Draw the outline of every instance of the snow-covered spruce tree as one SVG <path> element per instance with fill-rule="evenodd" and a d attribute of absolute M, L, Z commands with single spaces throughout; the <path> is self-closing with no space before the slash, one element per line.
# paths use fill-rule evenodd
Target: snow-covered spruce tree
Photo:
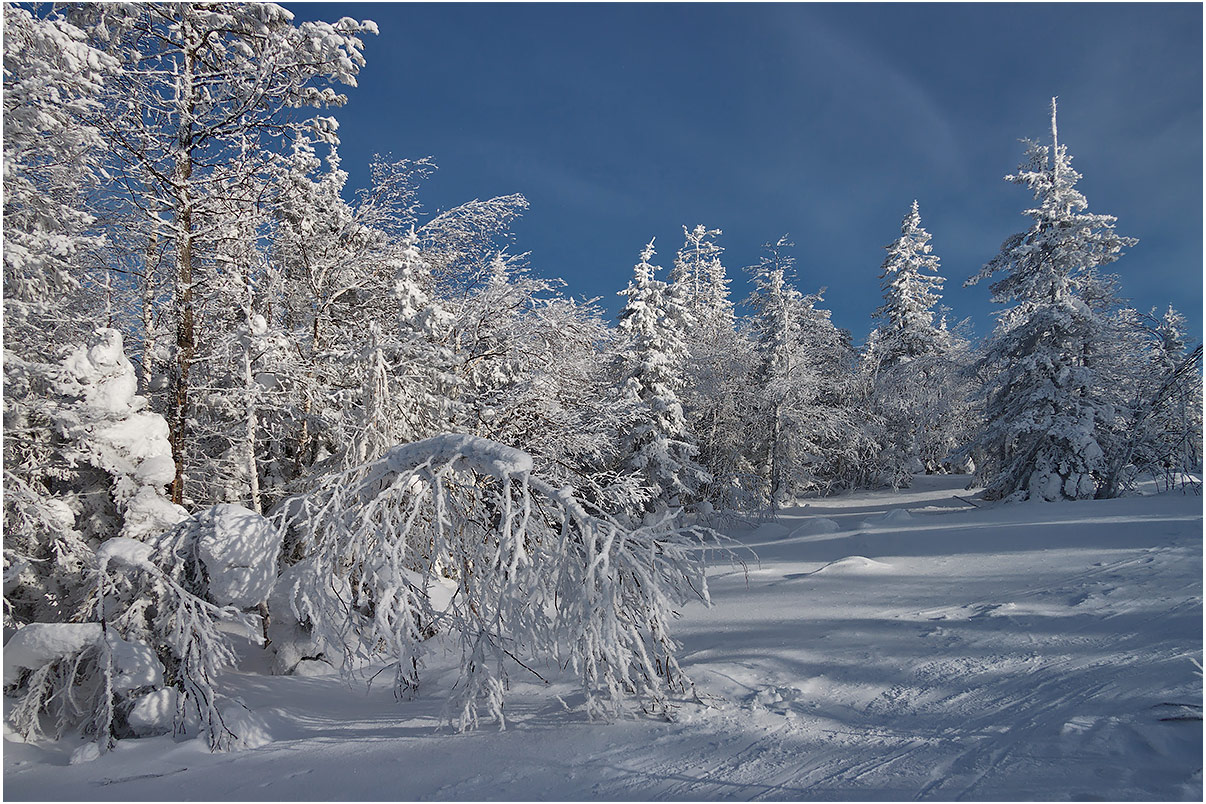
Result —
<path fill-rule="evenodd" d="M 930 234 L 923 229 L 916 200 L 902 222 L 900 237 L 886 248 L 889 252 L 882 269 L 884 304 L 875 312 L 880 323 L 864 354 L 864 370 L 870 371 L 870 405 L 882 424 L 880 435 L 883 479 L 895 487 L 908 484 L 911 474 L 941 472 L 948 453 L 963 443 L 968 434 L 964 400 L 968 392 L 960 370 L 967 361 L 967 343 L 947 330 L 945 316 L 936 323 L 935 310 L 944 278 L 938 275 L 939 258 L 931 252 Z"/>
<path fill-rule="evenodd" d="M 794 258 L 784 252 L 792 245 L 784 235 L 776 243 L 763 246 L 767 252 L 758 265 L 751 268 L 755 289 L 748 300 L 755 313 L 751 325 L 755 340 L 755 363 L 750 379 L 758 402 L 748 413 L 751 446 L 759 474 L 766 482 L 758 495 L 772 513 L 789 500 L 794 491 L 792 480 L 804 438 L 799 429 L 802 392 L 806 393 L 801 375 L 812 369 L 803 363 L 800 320 L 806 302 L 803 295 L 788 283 Z"/>
<path fill-rule="evenodd" d="M 62 622 L 78 617 L 84 576 L 96 545 L 117 535 L 148 542 L 187 516 L 185 512 L 163 494 L 173 472 L 164 417 L 147 409 L 147 399 L 136 394 L 135 370 L 123 353 L 121 332 L 110 328 L 96 329 L 88 343 L 73 350 L 55 372 L 52 392 L 45 397 L 43 407 L 55 430 L 49 445 L 57 469 L 40 491 L 15 472 L 7 478 L 6 505 L 12 506 L 11 527 L 5 538 L 6 575 L 5 592 L 6 619 L 16 622 Z"/>
<path fill-rule="evenodd" d="M 867 414 L 864 395 L 860 394 L 856 369 L 857 355 L 849 332 L 833 325 L 830 311 L 817 306 L 823 299 L 823 287 L 818 293 L 804 295 L 799 311 L 801 363 L 807 369 L 797 374 L 797 431 L 802 439 L 796 449 L 799 457 L 793 484 L 796 492 L 809 491 L 822 494 L 874 485 L 879 478 L 874 466 L 877 446 L 864 425 Z"/>
<path fill-rule="evenodd" d="M 87 345 L 75 349 L 65 361 L 59 392 L 66 397 L 55 418 L 67 442 L 64 451 L 69 463 L 90 465 L 99 471 L 91 485 L 80 475 L 71 494 L 77 501 L 77 521 L 85 535 L 100 541 L 117 535 L 148 542 L 186 517 L 186 511 L 166 498 L 163 489 L 171 482 L 174 472 L 165 418 L 147 408 L 146 398 L 136 394 L 137 382 L 134 368 L 124 353 L 122 335 L 116 328 L 97 329 Z"/>
<path fill-rule="evenodd" d="M 696 436 L 700 450 L 699 461 L 712 478 L 702 491 L 706 500 L 720 509 L 741 509 L 749 506 L 745 489 L 752 471 L 744 457 L 741 421 L 748 400 L 746 378 L 752 345 L 736 331 L 733 305 L 729 293 L 729 280 L 720 256 L 724 249 L 714 241 L 722 231 L 698 225 L 692 229 L 683 226 L 684 242 L 677 253 L 670 276 L 669 294 L 683 314 L 679 327 L 687 347 L 683 401 L 689 427 Z"/>
<path fill-rule="evenodd" d="M 639 405 L 636 424 L 621 434 L 624 469 L 637 473 L 653 494 L 647 504 L 649 510 L 663 509 L 695 500 L 709 476 L 695 460 L 699 451 L 687 426 L 680 399 L 686 358 L 686 347 L 680 327 L 685 316 L 672 308 L 677 302 L 666 283 L 655 278 L 658 268 L 650 263 L 655 252 L 651 241 L 643 250 L 628 287 L 619 293 L 627 299 L 619 317 L 619 330 L 623 338 L 622 380 L 625 393 Z"/>
<path fill-rule="evenodd" d="M 837 489 L 864 485 L 870 458 L 875 452 L 864 421 L 870 413 L 861 394 L 849 335 L 832 324 L 829 311 L 817 307 L 822 293 L 803 295 L 788 282 L 794 260 L 785 251 L 791 244 L 783 237 L 776 244 L 769 244 L 760 264 L 751 268 L 755 290 L 748 301 L 755 313 L 749 327 L 755 346 L 744 418 L 747 453 L 756 459 L 756 483 L 749 483 L 751 499 L 773 511 L 801 493 L 825 493 Z"/>
<path fill-rule="evenodd" d="M 146 224 L 169 257 L 158 264 L 172 267 L 170 280 L 159 284 L 167 291 L 176 343 L 164 393 L 176 468 L 172 492 L 175 502 L 184 501 L 186 466 L 194 446 L 191 432 L 193 370 L 202 333 L 196 292 L 209 276 L 214 256 L 213 239 L 204 222 L 214 214 L 213 202 L 223 187 L 243 184 L 230 173 L 259 170 L 273 161 L 274 148 L 308 130 L 334 142 L 335 120 L 322 117 L 302 118 L 296 110 L 307 107 L 341 105 L 346 99 L 327 85 L 336 82 L 352 85 L 363 62 L 360 34 L 377 32 L 374 24 L 345 18 L 336 23 L 306 22 L 294 26 L 291 13 L 278 5 L 262 3 L 179 3 L 175 4 L 81 4 L 70 7 L 70 19 L 86 31 L 90 43 L 111 53 L 121 64 L 110 84 L 110 102 L 95 120 L 114 156 L 109 165 L 114 188 L 126 197 L 129 209 L 144 211 Z M 260 154 L 258 161 L 239 158 L 249 153 Z"/>
<path fill-rule="evenodd" d="M 460 643 L 461 668 L 447 715 L 460 730 L 475 727 L 483 714 L 505 727 L 504 702 L 510 672 L 539 674 L 569 667 L 578 675 L 591 717 L 622 714 L 631 695 L 649 712 L 671 712 L 671 695 L 689 684 L 675 660 L 668 622 L 674 608 L 694 596 L 708 600 L 700 547 L 717 546 L 716 534 L 702 529 L 677 527 L 667 515 L 632 530 L 584 506 L 569 487 L 557 488 L 534 474 L 531 455 L 475 436 L 446 434 L 391 449 L 375 462 L 321 478 L 313 492 L 291 501 L 280 513 L 283 526 L 301 531 L 305 556 L 292 570 L 290 605 L 310 623 L 311 635 L 353 657 L 379 656 L 392 663 L 398 692 L 414 691 L 433 632 Z"/>
<path fill-rule="evenodd" d="M 1109 411 L 1102 405 L 1098 365 L 1107 328 L 1096 295 L 1103 285 L 1096 271 L 1119 258 L 1122 250 L 1138 241 L 1115 233 L 1113 216 L 1086 213 L 1087 201 L 1074 186 L 1081 176 L 1072 168 L 1066 148 L 1058 142 L 1055 99 L 1051 99 L 1051 146 L 1029 142 L 1026 162 L 1006 180 L 1029 187 L 1038 203 L 1024 213 L 1034 218 L 1031 228 L 1006 240 L 999 254 L 964 285 L 969 285 L 997 274 L 1003 275 L 991 285 L 994 301 L 1009 306 L 998 314 L 997 326 L 987 345 L 983 363 L 996 373 L 988 389 L 986 408 L 987 424 L 975 443 L 986 455 L 987 496 L 995 498 L 1046 500 L 1091 498 L 1097 494 L 1105 467 L 1105 455 L 1098 441 L 1098 428 Z"/>
<path fill-rule="evenodd" d="M 901 236 L 887 247 L 888 255 L 883 264 L 881 275 L 884 302 L 874 315 L 880 321 L 878 343 L 881 365 L 890 367 L 902 361 L 925 355 L 940 353 L 948 346 L 948 334 L 934 322 L 934 307 L 940 298 L 944 278 L 938 275 L 939 259 L 932 251 L 931 236 L 921 225 L 918 203 L 915 199 L 901 224 Z"/>

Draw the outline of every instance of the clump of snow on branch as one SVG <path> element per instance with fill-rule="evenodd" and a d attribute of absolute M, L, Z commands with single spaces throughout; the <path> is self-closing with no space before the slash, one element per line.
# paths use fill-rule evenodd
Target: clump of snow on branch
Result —
<path fill-rule="evenodd" d="M 218 504 L 183 522 L 160 540 L 161 550 L 173 559 L 173 572 L 178 576 L 185 574 L 198 586 L 193 591 L 216 605 L 251 608 L 267 601 L 276 579 L 276 565 L 281 539 L 279 529 L 269 520 L 251 510 L 232 504 Z"/>
<path fill-rule="evenodd" d="M 144 540 L 157 535 L 188 516 L 183 508 L 170 502 L 163 493 L 163 488 L 173 480 L 174 468 L 168 436 L 168 425 L 163 416 L 148 409 L 148 400 L 138 394 L 134 367 L 125 356 L 121 332 L 111 328 L 100 328 L 95 331 L 86 346 L 80 346 L 65 359 L 60 392 L 77 401 L 64 407 L 60 425 L 64 434 L 73 444 L 67 459 L 82 460 L 107 473 L 111 479 L 111 495 L 123 522 L 120 535 Z"/>

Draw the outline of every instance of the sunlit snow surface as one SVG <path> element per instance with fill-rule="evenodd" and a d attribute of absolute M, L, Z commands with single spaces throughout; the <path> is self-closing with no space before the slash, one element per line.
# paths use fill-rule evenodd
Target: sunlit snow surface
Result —
<path fill-rule="evenodd" d="M 170 736 L 121 742 L 113 754 L 69 767 L 77 741 L 26 746 L 5 732 L 5 799 L 170 800 L 670 799 L 1043 800 L 1202 799 L 1202 722 L 1188 719 L 1202 703 L 1201 679 L 1189 657 L 1202 659 L 1202 497 L 1174 495 L 1099 502 L 1018 504 L 976 509 L 952 496 L 967 496 L 958 478 L 918 478 L 914 489 L 839 497 L 788 510 L 778 522 L 730 529 L 762 559 L 748 569 L 719 566 L 712 573 L 714 609 L 690 605 L 677 625 L 682 664 L 711 708 L 684 702 L 677 721 L 631 720 L 608 725 L 584 723 L 570 682 L 545 684 L 521 668 L 514 669 L 509 728 L 457 735 L 440 727 L 441 704 L 454 675 L 429 665 L 419 699 L 396 702 L 388 685 L 350 686 L 335 677 L 273 677 L 250 672 L 230 675 L 227 686 L 266 722 L 273 743 L 234 754 L 209 754 L 202 741 L 174 742 Z M 248 670 L 268 665 L 249 648 Z"/>

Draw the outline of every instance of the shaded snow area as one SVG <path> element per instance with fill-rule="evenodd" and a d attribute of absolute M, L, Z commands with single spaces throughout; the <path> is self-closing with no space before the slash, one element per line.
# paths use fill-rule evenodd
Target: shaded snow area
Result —
<path fill-rule="evenodd" d="M 683 701 L 675 721 L 636 719 L 607 724 L 585 722 L 571 682 L 547 685 L 520 667 L 513 670 L 508 731 L 484 728 L 459 736 L 440 725 L 456 655 L 430 662 L 417 700 L 396 701 L 388 685 L 349 685 L 334 674 L 290 677 L 266 675 L 267 657 L 249 645 L 243 671 L 224 678 L 224 687 L 258 716 L 261 748 L 212 755 L 201 740 L 177 742 L 169 735 L 120 742 L 114 753 L 69 766 L 78 739 L 28 745 L 5 733 L 5 799 L 170 800 L 672 799 L 1201 800 L 1202 681 L 1193 662 L 1202 652 L 1202 498 L 1177 494 L 1106 501 L 1016 504 L 977 508 L 959 500 L 961 478 L 921 478 L 908 491 L 854 494 L 787 509 L 779 521 L 729 530 L 761 557 L 744 571 L 724 564 L 711 570 L 713 609 L 692 603 L 676 623 L 682 663 L 706 705 Z"/>

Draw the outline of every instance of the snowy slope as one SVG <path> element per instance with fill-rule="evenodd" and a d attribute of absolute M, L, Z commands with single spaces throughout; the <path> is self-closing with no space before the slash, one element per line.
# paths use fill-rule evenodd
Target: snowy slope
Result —
<path fill-rule="evenodd" d="M 456 735 L 439 726 L 445 684 L 430 667 L 428 686 L 416 701 L 397 702 L 385 686 L 349 686 L 335 677 L 273 677 L 250 672 L 231 675 L 228 683 L 268 724 L 275 742 L 248 752 L 210 755 L 201 741 L 174 743 L 170 737 L 123 741 L 115 753 L 89 763 L 67 766 L 74 743 L 26 745 L 5 733 L 4 795 L 7 800 L 314 799 L 1016 799 L 1201 799 L 1202 721 L 1164 720 L 1190 711 L 1170 704 L 1202 704 L 1202 684 L 1189 657 L 1202 658 L 1202 498 L 1177 494 L 1101 502 L 1021 504 L 978 509 L 961 501 L 958 478 L 920 478 L 912 490 L 851 495 L 790 509 L 776 522 L 734 530 L 762 559 L 746 572 L 726 565 L 712 571 L 714 608 L 691 605 L 677 624 L 682 663 L 709 707 L 684 702 L 677 722 L 630 720 L 608 725 L 584 722 L 569 685 L 547 687 L 521 669 L 515 674 L 510 729 Z"/>

